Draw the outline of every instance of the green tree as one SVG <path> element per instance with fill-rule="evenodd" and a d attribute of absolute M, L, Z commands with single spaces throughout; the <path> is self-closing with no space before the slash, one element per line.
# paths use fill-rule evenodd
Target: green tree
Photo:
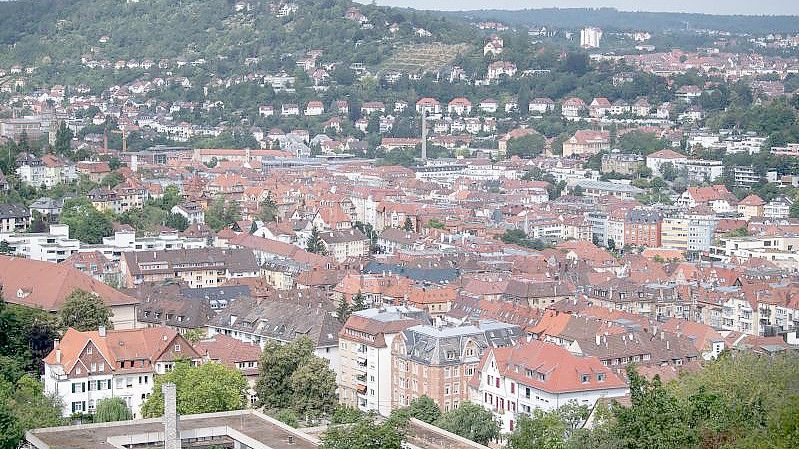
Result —
<path fill-rule="evenodd" d="M 516 427 L 513 432 L 508 438 L 508 449 L 562 449 L 566 446 L 564 438 L 566 431 L 566 426 L 556 410 L 545 412 L 539 409 L 535 409 L 531 417 L 529 417 L 523 414 L 519 416 Z"/>
<path fill-rule="evenodd" d="M 66 200 L 60 216 L 60 222 L 69 226 L 70 237 L 91 244 L 98 244 L 102 242 L 102 238 L 113 234 L 113 225 L 110 218 L 96 209 L 86 197 Z"/>
<path fill-rule="evenodd" d="M 656 447 L 664 449 L 679 449 L 693 447 L 698 441 L 699 436 L 686 406 L 672 393 L 665 388 L 657 375 L 651 383 L 638 374 L 634 366 L 629 366 L 627 372 L 630 382 L 631 407 L 615 406 L 613 411 L 616 422 L 614 434 L 621 447 L 631 449 Z"/>
<path fill-rule="evenodd" d="M 352 310 L 350 308 L 346 300 L 342 298 L 339 302 L 336 310 L 336 314 L 337 318 L 342 324 L 346 322 L 350 315 Z"/>
<path fill-rule="evenodd" d="M 8 382 L 0 381 L 0 419 L 11 423 L 10 428 L 0 428 L 0 443 L 9 444 L 17 440 L 17 445 L 21 440 L 25 431 L 36 428 L 57 426 L 65 424 L 61 414 L 62 406 L 57 396 L 44 395 L 43 384 L 30 375 L 25 374 L 12 387 Z M 14 420 L 8 419 L 9 414 Z M 12 444 L 10 447 L 18 447 Z M 8 431 L 8 435 L 4 434 Z"/>
<path fill-rule="evenodd" d="M 261 220 L 265 222 L 271 222 L 275 220 L 277 216 L 278 209 L 276 203 L 272 197 L 271 192 L 269 192 L 266 198 L 259 204 L 258 217 Z"/>
<path fill-rule="evenodd" d="M 321 438 L 322 442 L 321 449 L 401 449 L 404 431 L 404 427 L 395 420 L 387 420 L 381 424 L 376 423 L 373 416 L 365 416 L 353 424 L 329 426 Z"/>
<path fill-rule="evenodd" d="M 287 409 L 283 409 L 275 412 L 273 416 L 276 419 L 290 426 L 295 428 L 299 427 L 299 420 L 297 416 L 294 411 Z"/>
<path fill-rule="evenodd" d="M 508 156 L 517 156 L 527 158 L 532 158 L 538 156 L 543 152 L 545 145 L 545 138 L 539 134 L 535 133 L 533 134 L 529 134 L 521 137 L 510 139 L 507 144 L 507 152 Z"/>
<path fill-rule="evenodd" d="M 795 200 L 793 204 L 791 204 L 789 211 L 789 217 L 792 218 L 799 218 L 799 200 Z"/>
<path fill-rule="evenodd" d="M 71 142 L 74 136 L 71 130 L 66 126 L 66 122 L 62 121 L 56 133 L 54 146 L 53 147 L 53 151 L 57 154 L 67 156 L 71 156 L 72 153 Z"/>
<path fill-rule="evenodd" d="M 112 397 L 100 400 L 97 404 L 93 419 L 95 423 L 111 422 L 120 421 L 124 421 L 133 419 L 132 412 L 122 398 L 118 397 Z"/>
<path fill-rule="evenodd" d="M 227 202 L 224 197 L 218 196 L 211 201 L 211 203 L 205 213 L 205 223 L 215 231 L 219 231 L 232 225 L 241 218 L 238 205 L 234 202 Z"/>
<path fill-rule="evenodd" d="M 170 382 L 175 384 L 177 388 L 177 409 L 180 414 L 191 414 L 217 412 L 243 409 L 246 404 L 247 381 L 240 371 L 215 362 L 208 362 L 196 367 L 191 366 L 188 361 L 177 361 L 173 370 L 163 375 L 156 376 L 152 393 L 142 406 L 142 416 L 147 417 L 157 417 L 163 415 L 163 394 L 161 390 L 161 384 Z"/>
<path fill-rule="evenodd" d="M 368 307 L 365 301 L 365 299 L 360 289 L 357 294 L 353 297 L 352 302 L 351 311 L 353 312 L 357 311 L 366 310 Z"/>
<path fill-rule="evenodd" d="M 439 427 L 471 440 L 480 444 L 486 445 L 491 441 L 499 437 L 500 427 L 497 421 L 495 420 L 492 412 L 476 404 L 467 401 L 460 404 L 459 407 L 444 414 L 434 423 Z"/>
<path fill-rule="evenodd" d="M 188 219 L 184 216 L 180 214 L 176 213 L 169 213 L 166 217 L 164 224 L 166 226 L 179 231 L 185 231 L 189 227 L 189 223 Z"/>
<path fill-rule="evenodd" d="M 667 181 L 674 181 L 677 177 L 678 173 L 677 169 L 673 163 L 669 162 L 664 162 L 660 167 L 660 171 L 663 179 Z"/>
<path fill-rule="evenodd" d="M 412 221 L 410 216 L 406 216 L 403 226 L 403 230 L 406 231 L 412 231 L 414 230 L 413 221 Z"/>
<path fill-rule="evenodd" d="M 182 335 L 187 340 L 192 343 L 196 343 L 202 340 L 207 337 L 207 334 L 203 328 L 194 328 L 196 329 L 191 329 Z"/>
<path fill-rule="evenodd" d="M 293 391 L 291 383 L 292 376 L 299 367 L 304 365 L 314 358 L 314 343 L 306 337 L 301 337 L 287 344 L 280 344 L 269 340 L 264 347 L 259 365 L 261 370 L 255 387 L 261 405 L 268 409 L 278 409 L 289 408 L 292 404 Z"/>
<path fill-rule="evenodd" d="M 326 250 L 325 249 L 325 245 L 321 238 L 319 229 L 314 225 L 308 238 L 306 249 L 309 252 L 317 254 L 324 254 Z"/>
<path fill-rule="evenodd" d="M 67 297 L 59 312 L 60 319 L 64 327 L 71 327 L 79 331 L 84 331 L 97 330 L 99 326 L 105 326 L 111 329 L 111 323 L 110 318 L 114 315 L 104 303 L 101 297 L 93 293 L 77 289 Z"/>
<path fill-rule="evenodd" d="M 363 417 L 364 414 L 358 409 L 354 407 L 348 406 L 343 404 L 339 404 L 332 413 L 330 418 L 331 424 L 339 424 L 352 423 L 356 422 Z"/>
<path fill-rule="evenodd" d="M 293 392 L 292 397 L 292 409 L 300 416 L 316 418 L 326 415 L 333 411 L 337 403 L 336 388 L 336 374 L 330 369 L 327 361 L 318 357 L 312 357 L 293 372 L 289 380 L 290 386 Z"/>
<path fill-rule="evenodd" d="M 412 400 L 408 408 L 410 416 L 425 422 L 431 424 L 438 420 L 441 416 L 441 411 L 437 404 L 427 395 L 423 395 Z"/>

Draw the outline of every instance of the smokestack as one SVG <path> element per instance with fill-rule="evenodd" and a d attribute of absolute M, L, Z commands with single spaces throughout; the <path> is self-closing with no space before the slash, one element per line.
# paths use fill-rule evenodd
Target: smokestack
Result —
<path fill-rule="evenodd" d="M 427 161 L 427 128 L 426 121 L 427 113 L 423 111 L 422 114 L 422 136 L 421 134 L 422 139 L 421 156 L 422 161 Z"/>
<path fill-rule="evenodd" d="M 164 413 L 163 417 L 164 429 L 164 449 L 181 449 L 181 440 L 179 432 L 179 418 L 176 406 L 176 385 L 173 383 L 165 383 L 161 385 L 164 398 Z"/>
<path fill-rule="evenodd" d="M 60 340 L 58 339 L 54 339 L 55 359 L 57 364 L 61 364 L 62 354 L 60 347 Z"/>
<path fill-rule="evenodd" d="M 98 335 L 101 337 L 106 337 L 106 327 L 103 325 L 102 325 L 98 327 Z"/>

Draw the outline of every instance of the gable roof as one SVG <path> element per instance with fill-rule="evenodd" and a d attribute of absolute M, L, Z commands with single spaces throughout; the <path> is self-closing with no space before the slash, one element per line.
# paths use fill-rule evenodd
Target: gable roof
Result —
<path fill-rule="evenodd" d="M 97 294 L 107 306 L 115 306 L 137 304 L 138 300 L 117 290 L 102 282 L 68 265 L 4 256 L 0 256 L 0 283 L 3 287 L 4 298 L 7 302 L 41 309 L 52 312 L 58 311 L 66 299 L 74 290 L 78 289 Z"/>

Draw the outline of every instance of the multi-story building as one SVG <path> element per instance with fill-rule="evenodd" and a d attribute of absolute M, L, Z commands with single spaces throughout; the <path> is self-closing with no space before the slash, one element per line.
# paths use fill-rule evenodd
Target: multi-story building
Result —
<path fill-rule="evenodd" d="M 580 46 L 583 48 L 599 48 L 601 39 L 603 33 L 601 29 L 596 27 L 586 27 L 581 30 L 580 37 Z"/>
<path fill-rule="evenodd" d="M 370 240 L 362 232 L 355 228 L 351 228 L 320 233 L 320 238 L 328 253 L 334 257 L 337 261 L 343 261 L 349 258 L 363 257 L 369 254 L 370 246 Z"/>
<path fill-rule="evenodd" d="M 387 417 L 392 409 L 392 374 L 394 366 L 391 359 L 391 349 L 394 338 L 401 332 L 409 327 L 430 322 L 427 314 L 418 309 L 402 306 L 390 306 L 353 312 L 339 333 L 339 352 L 340 370 L 338 378 L 339 396 L 341 403 L 355 407 L 363 411 L 375 411 Z"/>
<path fill-rule="evenodd" d="M 781 196 L 771 200 L 771 201 L 764 205 L 763 210 L 763 216 L 768 219 L 782 219 L 790 217 L 790 209 L 794 202 L 794 200 L 785 196 Z"/>
<path fill-rule="evenodd" d="M 234 278 L 251 278 L 260 276 L 260 268 L 252 251 L 243 249 L 200 248 L 191 249 L 155 251 L 123 252 L 120 261 L 120 269 L 122 273 L 124 286 L 132 288 L 144 282 L 158 282 L 170 279 L 178 279 L 184 282 L 191 288 L 214 287 Z"/>
<path fill-rule="evenodd" d="M 51 263 L 14 257 L 0 256 L 0 283 L 3 287 L 3 297 L 6 302 L 55 313 L 59 311 L 68 297 L 77 289 L 96 295 L 108 307 L 112 314 L 110 320 L 115 329 L 127 329 L 134 328 L 136 323 L 136 311 L 138 300 L 97 280 L 73 267 L 62 263 Z"/>
<path fill-rule="evenodd" d="M 483 320 L 472 324 L 464 323 L 459 325 L 451 323 L 432 325 L 420 325 L 411 327 L 403 331 L 392 343 L 393 381 L 392 403 L 394 408 L 406 407 L 414 399 L 424 395 L 431 397 L 444 412 L 458 407 L 460 403 L 468 399 L 467 385 L 477 369 L 482 356 L 487 349 L 493 347 L 502 347 L 515 345 L 523 337 L 521 327 L 490 320 Z"/>
<path fill-rule="evenodd" d="M 645 159 L 643 156 L 636 154 L 612 153 L 610 154 L 602 155 L 601 168 L 601 173 L 617 173 L 623 175 L 636 175 L 645 165 Z"/>
<path fill-rule="evenodd" d="M 44 358 L 44 391 L 61 399 L 63 416 L 69 416 L 75 413 L 93 413 L 99 401 L 113 397 L 121 397 L 131 410 L 134 418 L 141 418 L 141 407 L 152 392 L 154 376 L 171 370 L 178 358 L 199 363 L 201 356 L 186 339 L 174 330 L 159 327 L 130 330 L 108 330 L 101 327 L 96 331 L 81 332 L 69 327 L 60 341 L 55 339 L 53 350 Z"/>
<path fill-rule="evenodd" d="M 579 130 L 571 137 L 563 142 L 563 157 L 576 156 L 580 156 L 597 154 L 603 151 L 610 149 L 610 136 L 608 131 Z"/>
<path fill-rule="evenodd" d="M 30 224 L 31 215 L 29 211 L 24 205 L 16 203 L 9 204 L 0 204 L 0 233 L 24 232 Z"/>
<path fill-rule="evenodd" d="M 513 432 L 519 415 L 530 416 L 535 409 L 547 411 L 554 410 L 571 402 L 592 408 L 598 399 L 625 396 L 629 391 L 625 381 L 595 357 L 578 356 L 559 346 L 534 340 L 513 347 L 489 348 L 481 360 L 470 391 L 471 401 L 492 411 L 501 424 L 501 432 Z"/>
<path fill-rule="evenodd" d="M 656 248 L 661 246 L 661 233 L 662 219 L 660 213 L 653 210 L 633 209 L 628 211 L 625 217 L 624 228 L 624 245 L 640 246 L 651 248 Z"/>
<path fill-rule="evenodd" d="M 733 257 L 741 263 L 753 258 L 759 258 L 767 260 L 779 267 L 794 271 L 799 269 L 799 236 L 795 235 L 777 235 L 734 237 L 721 237 L 719 244 L 710 248 L 711 256 L 723 262 L 729 262 Z"/>
<path fill-rule="evenodd" d="M 260 300 L 249 298 L 237 298 L 208 322 L 208 335 L 223 334 L 245 342 L 258 344 L 263 348 L 268 341 L 281 343 L 287 343 L 301 337 L 307 337 L 313 342 L 316 355 L 329 361 L 330 369 L 339 374 L 338 343 L 339 333 L 342 325 L 334 315 L 335 305 L 321 289 L 297 289 L 293 290 L 276 290 Z"/>

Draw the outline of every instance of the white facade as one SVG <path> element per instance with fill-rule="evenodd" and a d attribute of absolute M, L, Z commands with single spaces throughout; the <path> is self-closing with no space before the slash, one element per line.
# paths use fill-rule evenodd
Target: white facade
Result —
<path fill-rule="evenodd" d="M 581 47 L 586 48 L 599 48 L 602 35 L 602 31 L 600 28 L 592 27 L 582 28 L 580 35 L 580 43 Z"/>
<path fill-rule="evenodd" d="M 544 411 L 554 410 L 571 402 L 591 408 L 599 399 L 625 396 L 630 390 L 626 387 L 620 387 L 615 384 L 609 384 L 610 388 L 585 389 L 581 391 L 549 391 L 539 386 L 535 386 L 540 383 L 531 378 L 529 382 L 522 383 L 501 373 L 492 353 L 485 360 L 481 370 L 478 389 L 470 389 L 470 400 L 492 411 L 501 424 L 501 431 L 506 434 L 513 431 L 519 415 L 530 415 L 534 409 L 540 409 Z M 591 377 L 590 381 L 599 384 L 605 381 L 606 373 L 585 373 Z M 582 375 L 577 373 L 556 372 L 552 375 Z"/>

